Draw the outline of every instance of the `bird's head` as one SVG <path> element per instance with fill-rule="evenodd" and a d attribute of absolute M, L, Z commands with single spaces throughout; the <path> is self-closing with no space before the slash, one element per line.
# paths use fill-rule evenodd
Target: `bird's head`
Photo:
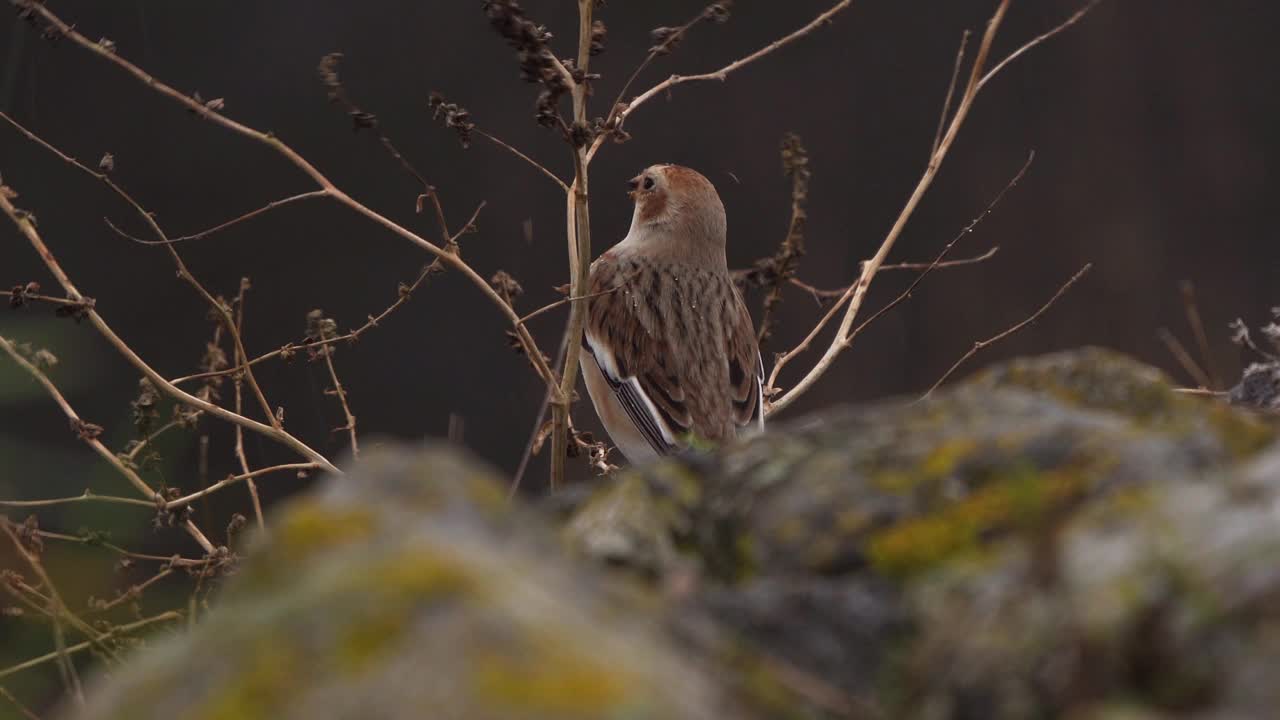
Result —
<path fill-rule="evenodd" d="M 726 220 L 724 207 L 713 185 L 701 174 L 689 168 L 677 165 L 662 164 L 649 167 L 629 181 L 629 193 L 635 204 L 631 231 L 679 233 L 688 242 L 725 246 Z"/>

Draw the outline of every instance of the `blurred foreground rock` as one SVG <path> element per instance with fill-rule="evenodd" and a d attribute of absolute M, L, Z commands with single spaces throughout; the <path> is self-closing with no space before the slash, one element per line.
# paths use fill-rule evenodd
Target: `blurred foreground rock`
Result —
<path fill-rule="evenodd" d="M 85 718 L 627 718 L 1269 718 L 1280 704 L 1273 668 L 1280 668 L 1280 453 L 1271 422 L 1208 400 L 1176 395 L 1158 372 L 1103 351 L 1088 350 L 1016 362 L 983 373 L 926 403 L 877 405 L 801 420 L 711 457 L 677 459 L 624 473 L 565 513 L 507 505 L 499 478 L 447 449 L 383 450 L 284 510 L 205 620 L 192 633 L 158 642 L 95 690 Z"/>

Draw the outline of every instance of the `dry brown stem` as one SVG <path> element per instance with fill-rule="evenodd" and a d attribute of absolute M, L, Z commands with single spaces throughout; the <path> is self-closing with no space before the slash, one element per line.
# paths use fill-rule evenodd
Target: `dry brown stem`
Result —
<path fill-rule="evenodd" d="M 160 496 L 135 471 L 97 439 L 103 429 L 81 419 L 74 409 L 44 372 L 26 359 L 8 339 L 0 336 L 0 348 L 15 362 L 27 372 L 40 384 L 68 418 L 77 436 L 129 481 L 143 497 L 154 501 Z M 205 552 L 211 554 L 215 552 L 215 548 L 195 525 L 187 519 L 183 526 L 201 546 Z M 0 201 L 4 197 L 0 193 Z"/>
<path fill-rule="evenodd" d="M 581 342 L 587 309 L 587 303 L 571 303 L 566 336 L 566 352 L 560 377 L 559 390 L 552 404 L 553 425 L 550 486 L 554 488 L 563 482 L 569 449 L 570 411 L 578 375 Z M 572 148 L 576 176 L 567 193 L 567 235 L 571 283 L 569 297 L 581 297 L 587 294 L 591 257 L 588 168 L 590 163 L 586 145 Z M 578 0 L 579 16 L 579 36 L 577 69 L 585 75 L 589 67 L 594 0 Z M 587 122 L 587 81 L 571 85 L 575 127 L 585 127 Z"/>
<path fill-rule="evenodd" d="M 218 110 L 212 103 L 204 103 L 173 88 L 122 57 L 116 51 L 86 37 L 49 10 L 44 4 L 30 0 L 14 0 L 19 7 L 39 16 L 64 38 L 123 70 L 149 88 L 182 105 L 203 119 L 271 148 L 307 175 L 332 199 L 434 255 L 446 265 L 466 277 L 491 302 L 496 305 L 512 326 L 539 376 L 544 382 L 555 384 L 555 379 L 531 335 L 518 322 L 519 316 L 489 285 L 481 276 L 455 253 L 429 241 L 361 203 L 339 188 L 305 158 L 273 134 L 260 131 L 232 119 Z"/>
<path fill-rule="evenodd" d="M 811 388 L 829 369 L 841 352 L 849 347 L 853 323 L 864 301 L 867 291 L 921 200 L 934 181 L 941 165 L 964 123 L 981 88 L 1013 60 L 1029 49 L 1071 26 L 1100 0 L 1094 0 L 1063 22 L 1020 47 L 984 75 L 984 70 L 993 42 L 1012 0 L 1002 0 L 987 24 L 956 110 L 914 190 L 874 256 L 862 265 L 858 279 L 833 306 L 832 311 L 848 303 L 838 329 L 824 354 L 797 384 L 775 401 L 768 402 L 767 413 L 772 414 L 784 409 Z M 767 398 L 777 393 L 776 381 L 779 369 L 776 365 L 765 392 Z M 819 328 L 834 315 L 830 311 L 819 324 Z M 810 343 L 818 328 L 803 343 Z"/>
<path fill-rule="evenodd" d="M 245 355 L 243 344 L 230 313 L 224 303 L 214 297 L 190 271 L 175 248 L 169 243 L 166 235 L 150 213 L 105 172 L 95 171 L 64 152 L 18 123 L 1 111 L 0 116 L 30 140 L 36 143 L 57 156 L 62 160 L 103 183 L 134 209 L 164 246 L 178 270 L 178 276 L 189 284 L 215 312 L 232 339 L 238 353 Z M 245 376 L 263 413 L 276 429 L 282 429 L 250 368 L 245 368 Z M 120 232 L 108 219 L 107 225 Z"/>
<path fill-rule="evenodd" d="M 54 654 L 64 685 L 76 703 L 82 707 L 85 701 L 81 682 L 70 656 L 70 651 L 66 644 L 62 620 L 66 606 L 52 581 L 49 577 L 38 557 L 27 549 L 7 519 L 0 518 L 0 527 L 10 540 L 17 553 L 32 569 L 48 592 L 48 601 L 47 608 L 52 624 L 56 649 Z M 7 350 L 11 348 L 5 343 L 3 347 Z"/>
<path fill-rule="evenodd" d="M 95 645 L 95 641 L 85 641 L 64 648 L 14 665 L 0 670 L 0 679 L 57 659 L 62 656 L 83 651 Z M 170 611 L 130 623 L 117 626 L 103 633 L 103 638 L 111 639 L 134 632 L 155 623 L 180 620 L 182 615 L 175 611 Z"/>
<path fill-rule="evenodd" d="M 678 85 L 690 82 L 714 80 L 725 81 L 730 74 L 774 52 L 811 33 L 821 26 L 830 22 L 833 17 L 851 5 L 852 0 L 840 0 L 827 10 L 821 13 L 804 26 L 713 72 L 693 75 L 672 75 L 665 80 L 651 87 L 626 103 L 625 107 L 617 110 L 616 115 L 615 127 L 620 129 L 623 123 L 634 111 L 653 97 Z M 607 137 L 603 134 L 595 139 L 586 155 L 586 161 L 590 162 Z"/>
<path fill-rule="evenodd" d="M 1026 318 L 1003 331 L 987 339 L 978 341 L 940 377 L 920 399 L 925 400 L 953 374 L 961 365 L 983 349 L 1017 332 L 1028 325 L 1034 322 L 1050 308 L 1062 296 L 1091 269 L 1093 264 L 1089 263 L 1084 266 L 1059 288 L 1051 298 L 1037 310 Z"/>
<path fill-rule="evenodd" d="M 183 391 L 167 380 L 147 364 L 110 327 L 96 310 L 87 307 L 85 316 L 104 339 L 160 390 L 179 402 L 272 439 L 288 447 L 312 462 L 320 464 L 327 472 L 340 473 L 338 469 L 322 455 L 284 430 L 247 418 Z M 14 206 L 6 193 L 0 191 L 0 209 L 26 238 L 71 299 L 80 302 L 86 300 L 69 278 L 41 237 L 27 214 Z"/>

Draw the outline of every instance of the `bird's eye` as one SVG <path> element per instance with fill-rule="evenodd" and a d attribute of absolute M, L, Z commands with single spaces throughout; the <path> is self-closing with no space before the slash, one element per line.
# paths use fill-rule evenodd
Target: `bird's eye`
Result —
<path fill-rule="evenodd" d="M 654 180 L 650 177 L 645 177 L 642 184 L 643 189 L 648 190 L 652 190 L 654 186 Z"/>

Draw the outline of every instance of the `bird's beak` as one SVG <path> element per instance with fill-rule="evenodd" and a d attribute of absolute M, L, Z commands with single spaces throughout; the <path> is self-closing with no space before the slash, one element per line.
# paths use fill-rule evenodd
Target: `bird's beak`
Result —
<path fill-rule="evenodd" d="M 639 189 L 641 180 L 640 176 L 636 176 L 628 181 L 628 186 L 629 190 L 627 194 L 633 201 L 636 200 L 639 193 Z"/>

